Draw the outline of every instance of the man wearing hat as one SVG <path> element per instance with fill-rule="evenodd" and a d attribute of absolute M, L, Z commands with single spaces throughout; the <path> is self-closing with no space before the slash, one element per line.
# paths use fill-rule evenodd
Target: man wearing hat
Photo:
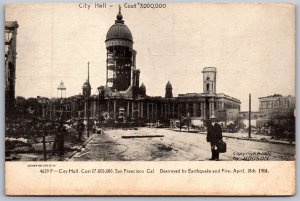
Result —
<path fill-rule="evenodd" d="M 218 145 L 219 143 L 222 139 L 222 130 L 221 126 L 217 123 L 217 120 L 215 116 L 213 114 L 210 118 L 210 122 L 208 123 L 207 130 L 207 142 L 210 142 L 211 146 L 212 156 L 210 160 L 219 160 L 219 154 Z"/>

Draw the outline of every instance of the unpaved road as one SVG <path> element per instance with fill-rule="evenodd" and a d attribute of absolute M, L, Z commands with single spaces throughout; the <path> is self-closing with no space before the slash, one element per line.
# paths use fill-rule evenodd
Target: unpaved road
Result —
<path fill-rule="evenodd" d="M 206 141 L 206 135 L 197 133 L 176 132 L 166 129 L 144 128 L 140 128 L 137 130 L 124 130 L 120 129 L 112 130 L 107 130 L 102 134 L 96 135 L 86 146 L 82 151 L 75 154 L 70 160 L 73 161 L 153 161 L 157 160 L 164 161 L 198 161 L 207 160 L 211 157 L 210 146 Z M 220 160 L 295 160 L 295 146 L 243 140 L 230 138 L 222 138 L 227 144 L 227 152 L 220 155 Z M 125 136 L 140 135 L 164 135 L 164 137 L 131 138 L 125 139 L 120 137 Z"/>

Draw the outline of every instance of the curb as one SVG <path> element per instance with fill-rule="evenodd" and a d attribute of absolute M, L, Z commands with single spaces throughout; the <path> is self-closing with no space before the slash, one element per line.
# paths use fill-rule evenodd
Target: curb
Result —
<path fill-rule="evenodd" d="M 257 139 L 249 138 L 238 137 L 230 136 L 223 135 L 223 137 L 229 138 L 242 140 L 253 141 L 266 143 L 279 144 L 293 146 L 295 146 L 295 143 L 284 142 L 276 141 L 271 141 L 267 140 L 265 141 Z M 182 131 L 174 130 L 172 131 L 180 132 L 193 133 L 197 133 L 205 135 L 207 133 L 201 132 L 194 132 Z"/>
<path fill-rule="evenodd" d="M 295 146 L 295 143 L 283 142 L 277 141 L 273 141 L 265 140 L 267 141 L 252 138 L 248 138 L 240 137 L 229 136 L 223 135 L 223 137 L 235 139 L 250 141 L 262 142 L 265 143 L 280 144 L 284 145 Z M 198 132 L 201 134 L 206 134 L 204 133 Z"/>
<path fill-rule="evenodd" d="M 72 158 L 75 154 L 79 152 L 79 150 L 80 150 L 84 147 L 97 135 L 100 135 L 98 134 L 94 133 L 96 134 L 94 134 L 90 137 L 82 144 L 78 150 L 72 152 L 69 156 L 65 158 L 65 161 L 67 161 Z"/>
<path fill-rule="evenodd" d="M 276 141 L 272 141 L 266 140 L 267 141 L 257 139 L 249 138 L 234 137 L 232 136 L 224 136 L 223 134 L 223 137 L 229 138 L 242 140 L 253 141 L 266 143 L 279 144 L 293 146 L 295 146 L 295 143 L 283 142 Z"/>

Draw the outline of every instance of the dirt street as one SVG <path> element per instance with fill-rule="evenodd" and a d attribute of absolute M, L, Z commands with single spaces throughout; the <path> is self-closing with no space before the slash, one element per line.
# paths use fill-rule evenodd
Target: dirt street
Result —
<path fill-rule="evenodd" d="M 208 160 L 211 156 L 210 146 L 208 142 L 206 142 L 206 135 L 197 133 L 178 132 L 167 129 L 145 128 L 140 128 L 137 130 L 124 130 L 120 129 L 110 130 L 105 130 L 103 134 L 96 134 L 92 140 L 79 152 L 74 155 L 70 160 L 81 161 L 151 161 L 155 160 L 164 161 L 199 161 Z M 257 142 L 223 137 L 223 139 L 227 144 L 227 152 L 220 154 L 220 160 L 294 160 L 295 146 L 291 145 L 275 144 L 264 142 Z M 162 135 L 165 137 L 150 137 L 128 138 L 122 138 L 122 136 L 146 136 L 148 135 Z"/>

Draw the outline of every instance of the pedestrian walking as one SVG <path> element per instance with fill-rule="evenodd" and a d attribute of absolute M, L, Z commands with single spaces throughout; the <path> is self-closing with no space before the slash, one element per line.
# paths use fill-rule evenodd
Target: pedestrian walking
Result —
<path fill-rule="evenodd" d="M 207 142 L 210 142 L 212 155 L 211 159 L 208 160 L 219 160 L 219 145 L 222 140 L 222 130 L 221 126 L 217 123 L 217 120 L 215 116 L 213 114 L 210 118 L 210 122 L 208 123 L 207 130 Z"/>
<path fill-rule="evenodd" d="M 84 124 L 83 123 L 79 118 L 77 126 L 78 137 L 78 141 L 81 141 L 82 139 L 82 134 L 84 131 Z"/>

